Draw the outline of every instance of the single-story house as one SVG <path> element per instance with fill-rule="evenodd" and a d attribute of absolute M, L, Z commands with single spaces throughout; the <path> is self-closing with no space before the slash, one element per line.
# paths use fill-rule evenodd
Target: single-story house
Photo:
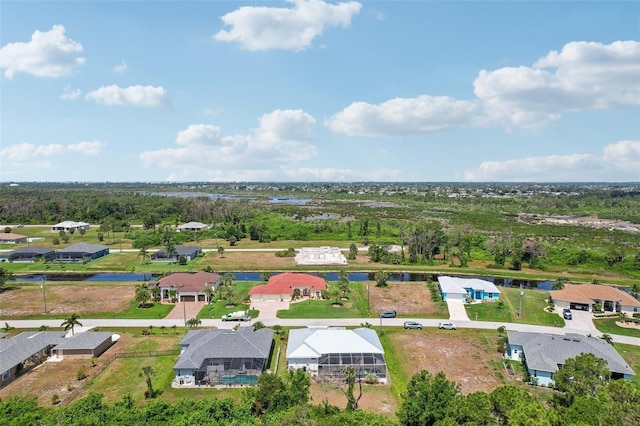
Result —
<path fill-rule="evenodd" d="M 59 344 L 52 349 L 52 354 L 60 359 L 67 358 L 85 358 L 98 357 L 110 347 L 114 342 L 114 334 L 110 332 L 98 332 L 86 331 L 88 332 L 77 333 L 70 338 Z"/>
<path fill-rule="evenodd" d="M 12 382 L 20 373 L 34 367 L 44 361 L 51 354 L 51 350 L 56 346 L 64 342 L 65 331 L 43 331 L 39 332 L 23 332 L 12 338 L 8 338 L 0 339 L 0 388 L 5 386 Z"/>
<path fill-rule="evenodd" d="M 90 224 L 85 222 L 67 221 L 62 222 L 52 226 L 52 231 L 65 231 L 67 232 L 73 229 L 75 233 L 81 230 L 89 230 Z"/>
<path fill-rule="evenodd" d="M 336 247 L 322 246 L 324 247 L 303 248 L 298 251 L 294 259 L 295 265 L 347 265 L 347 260 L 343 253 Z"/>
<path fill-rule="evenodd" d="M 348 330 L 343 327 L 330 327 L 326 328 L 303 328 L 290 330 L 286 354 L 289 369 L 302 369 L 309 372 L 313 375 L 326 380 L 343 379 L 346 367 L 354 367 L 357 378 L 364 379 L 368 376 L 375 375 L 381 383 L 387 383 L 387 369 L 383 347 L 375 330 L 368 328 L 359 328 L 352 330 Z"/>
<path fill-rule="evenodd" d="M 211 288 L 214 292 L 218 288 L 221 282 L 221 277 L 219 274 L 206 272 L 188 273 L 173 273 L 160 279 L 159 281 L 150 283 L 150 286 L 156 286 L 160 288 L 161 301 L 170 300 L 172 291 L 176 291 L 176 299 L 181 302 L 210 301 L 207 288 Z"/>
<path fill-rule="evenodd" d="M 109 248 L 106 246 L 98 244 L 92 244 L 81 242 L 57 251 L 56 253 L 55 260 L 61 262 L 81 262 L 93 260 L 105 256 L 109 254 Z"/>
<path fill-rule="evenodd" d="M 186 231 L 200 231 L 208 228 L 208 225 L 206 225 L 200 222 L 196 222 L 193 221 L 177 226 L 176 232 Z"/>
<path fill-rule="evenodd" d="M 446 276 L 439 276 L 438 279 L 440 290 L 444 301 L 456 299 L 465 301 L 469 297 L 475 301 L 495 301 L 499 299 L 500 291 L 494 284 L 488 281 L 475 278 L 461 278 Z"/>
<path fill-rule="evenodd" d="M 252 301 L 288 301 L 292 300 L 297 289 L 301 297 L 321 298 L 323 292 L 327 287 L 325 280 L 319 277 L 310 274 L 286 272 L 271 276 L 267 284 L 255 286 L 250 289 L 249 294 Z"/>
<path fill-rule="evenodd" d="M 614 287 L 606 285 L 584 284 L 575 285 L 567 284 L 563 289 L 550 291 L 550 296 L 553 303 L 559 308 L 563 309 L 567 308 L 579 310 L 592 311 L 596 304 L 600 304 L 603 310 L 613 312 L 623 312 L 631 315 L 640 311 L 640 302 L 631 295 Z"/>
<path fill-rule="evenodd" d="M 630 380 L 635 373 L 618 353 L 613 346 L 602 339 L 569 333 L 565 335 L 554 335 L 539 333 L 512 331 L 508 331 L 508 338 L 506 358 L 523 361 L 530 377 L 535 378 L 538 384 L 548 386 L 554 383 L 553 378 L 555 374 L 567 359 L 575 357 L 584 353 L 591 353 L 597 357 L 605 360 L 611 373 L 613 379 L 622 379 Z"/>
<path fill-rule="evenodd" d="M 55 250 L 48 248 L 31 246 L 29 247 L 21 247 L 15 250 L 3 254 L 1 260 L 11 262 L 36 262 L 42 259 L 46 261 L 52 260 L 56 254 Z"/>
<path fill-rule="evenodd" d="M 161 249 L 151 255 L 151 262 L 174 262 L 178 261 L 183 256 L 188 262 L 196 258 L 202 252 L 202 248 L 197 246 L 189 246 L 175 245 L 173 254 L 168 255 L 166 248 Z"/>
<path fill-rule="evenodd" d="M 174 368 L 176 376 L 172 386 L 209 385 L 256 384 L 259 375 L 267 369 L 273 345 L 273 330 L 265 328 L 259 329 L 254 331 L 253 327 L 241 327 L 236 331 L 221 329 L 196 330 L 188 332 L 180 343 L 181 354 Z"/>
<path fill-rule="evenodd" d="M 25 243 L 28 241 L 28 237 L 20 234 L 12 233 L 0 233 L 0 244 L 14 244 Z"/>

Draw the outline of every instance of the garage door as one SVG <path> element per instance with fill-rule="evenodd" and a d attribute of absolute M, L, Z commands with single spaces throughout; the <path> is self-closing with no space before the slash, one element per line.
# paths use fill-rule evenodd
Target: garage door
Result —
<path fill-rule="evenodd" d="M 192 296 L 182 296 L 182 298 L 181 298 L 183 302 L 195 302 L 195 296 L 191 295 Z"/>

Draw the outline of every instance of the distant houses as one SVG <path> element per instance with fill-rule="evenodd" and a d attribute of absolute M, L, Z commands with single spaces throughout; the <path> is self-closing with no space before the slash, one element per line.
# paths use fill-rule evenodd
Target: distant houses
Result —
<path fill-rule="evenodd" d="M 80 243 L 58 250 L 55 255 L 54 260 L 58 262 L 85 262 L 105 256 L 109 254 L 109 248 L 106 246 L 98 244 Z"/>
<path fill-rule="evenodd" d="M 28 237 L 20 234 L 10 233 L 0 233 L 0 244 L 17 244 L 24 243 L 28 242 Z"/>
<path fill-rule="evenodd" d="M 195 259 L 198 255 L 202 253 L 202 248 L 197 246 L 189 246 L 175 245 L 172 252 L 170 254 L 166 248 L 161 249 L 151 255 L 151 262 L 177 262 L 180 258 L 184 258 L 187 262 Z"/>
<path fill-rule="evenodd" d="M 72 230 L 75 232 L 82 230 L 86 231 L 90 229 L 90 224 L 85 222 L 64 221 L 52 226 L 51 231 L 63 231 L 68 232 Z"/>
<path fill-rule="evenodd" d="M 347 260 L 338 247 L 332 247 L 322 246 L 324 247 L 303 248 L 298 251 L 295 257 L 294 261 L 296 265 L 347 265 Z"/>
<path fill-rule="evenodd" d="M 195 222 L 193 221 L 177 226 L 176 230 L 177 232 L 188 231 L 199 231 L 204 230 L 208 228 L 208 225 L 206 225 L 200 222 Z"/>

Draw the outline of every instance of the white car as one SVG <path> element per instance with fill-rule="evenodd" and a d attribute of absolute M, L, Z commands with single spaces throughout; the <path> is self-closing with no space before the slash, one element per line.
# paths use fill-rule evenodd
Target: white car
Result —
<path fill-rule="evenodd" d="M 443 322 L 439 322 L 438 328 L 440 329 L 455 330 L 456 330 L 456 325 L 449 321 L 445 321 Z"/>

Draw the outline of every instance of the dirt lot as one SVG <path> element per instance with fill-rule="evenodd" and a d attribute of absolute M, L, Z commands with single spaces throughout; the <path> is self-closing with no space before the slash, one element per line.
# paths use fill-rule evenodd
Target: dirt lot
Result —
<path fill-rule="evenodd" d="M 59 283 L 45 285 L 47 310 L 48 314 L 91 313 L 102 313 L 117 312 L 127 307 L 134 296 L 134 283 L 112 283 L 106 284 L 93 283 L 89 285 L 82 283 Z M 35 285 L 26 285 L 3 292 L 0 296 L 1 300 L 0 307 L 0 317 L 7 318 L 30 315 L 38 315 L 43 313 L 43 294 L 39 284 Z"/>
<path fill-rule="evenodd" d="M 439 312 L 437 304 L 431 301 L 431 295 L 429 290 L 424 283 L 397 283 L 389 282 L 387 288 L 381 288 L 371 285 L 369 290 L 370 292 L 371 312 L 378 312 L 388 310 L 396 310 L 399 315 L 424 315 L 435 314 Z"/>
<path fill-rule="evenodd" d="M 444 370 L 448 379 L 460 383 L 463 395 L 479 391 L 490 392 L 495 388 L 504 384 L 502 380 L 509 381 L 501 363 L 502 359 L 496 348 L 496 344 L 493 338 L 481 338 L 471 335 L 466 336 L 460 330 L 456 331 L 403 332 L 395 333 L 391 337 L 395 350 L 401 355 L 403 365 L 409 377 L 423 369 L 427 369 L 432 375 Z M 494 367 L 491 362 L 499 363 L 500 367 Z"/>
<path fill-rule="evenodd" d="M 386 385 L 363 385 L 363 395 L 359 402 L 359 407 L 365 411 L 371 412 L 384 415 L 389 415 L 393 416 L 397 410 L 397 406 L 395 401 L 391 394 L 390 386 Z M 316 405 L 321 404 L 326 399 L 330 404 L 345 409 L 347 400 L 344 394 L 335 386 L 322 383 L 313 383 L 311 387 L 311 403 Z M 359 393 L 357 385 L 354 391 L 356 398 Z M 342 388 L 346 391 L 346 385 Z"/>

